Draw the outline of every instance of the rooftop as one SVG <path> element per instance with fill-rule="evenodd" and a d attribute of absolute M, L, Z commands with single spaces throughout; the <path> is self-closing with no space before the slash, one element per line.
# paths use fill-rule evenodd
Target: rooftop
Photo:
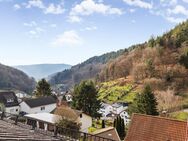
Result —
<path fill-rule="evenodd" d="M 51 96 L 47 96 L 49 97 L 41 97 L 33 99 L 28 99 L 24 101 L 28 106 L 32 108 L 41 106 L 45 105 L 54 104 L 56 103 L 56 100 Z"/>
<path fill-rule="evenodd" d="M 58 122 L 61 118 L 61 116 L 48 113 L 39 113 L 35 114 L 29 114 L 25 115 L 26 118 L 33 119 L 40 121 L 47 122 L 45 123 L 50 123 L 54 124 Z"/>
<path fill-rule="evenodd" d="M 130 127 L 129 128 L 127 136 L 125 140 L 126 141 L 183 141 L 187 140 L 188 133 L 187 132 L 187 122 L 175 120 L 167 118 L 155 116 L 145 115 L 137 114 L 133 114 Z"/>
<path fill-rule="evenodd" d="M 113 127 L 109 127 L 105 128 L 95 131 L 93 134 L 98 136 L 110 139 L 118 141 L 120 141 L 119 135 L 118 134 L 115 128 Z"/>

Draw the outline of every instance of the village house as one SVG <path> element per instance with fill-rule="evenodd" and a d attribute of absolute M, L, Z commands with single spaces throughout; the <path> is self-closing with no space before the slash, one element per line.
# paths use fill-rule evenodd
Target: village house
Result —
<path fill-rule="evenodd" d="M 80 131 L 88 133 L 86 132 L 88 132 L 88 128 L 92 126 L 92 117 L 86 114 L 81 111 L 72 109 L 70 107 L 62 105 L 61 107 L 57 107 L 54 113 L 54 114 L 59 115 L 64 118 L 70 120 L 71 120 L 80 124 L 81 124 L 81 127 Z"/>
<path fill-rule="evenodd" d="M 20 104 L 21 111 L 27 113 L 27 114 L 42 113 L 49 113 L 51 112 L 55 109 L 57 104 L 56 103 L 56 99 L 55 101 L 54 97 L 50 96 L 46 97 L 41 97 L 33 99 L 29 99 L 25 100 L 22 102 Z"/>
<path fill-rule="evenodd" d="M 3 111 L 7 113 L 15 114 L 19 114 L 20 109 L 18 101 L 16 96 L 14 92 L 10 91 L 3 91 L 5 92 L 0 92 L 0 111 Z"/>
<path fill-rule="evenodd" d="M 105 138 L 106 139 L 110 139 L 116 141 L 121 141 L 121 140 L 115 128 L 113 127 L 106 127 L 108 128 L 104 128 L 96 131 L 92 133 L 94 134 L 92 135 L 94 135 Z M 100 139 L 96 138 L 95 141 L 100 141 Z"/>
<path fill-rule="evenodd" d="M 105 117 L 112 112 L 113 109 L 111 105 L 106 103 L 102 103 L 101 106 L 100 110 L 98 112 L 103 116 L 101 117 Z"/>
<path fill-rule="evenodd" d="M 128 111 L 123 110 L 125 111 L 123 111 L 118 115 L 123 119 L 124 119 L 125 126 L 126 124 L 127 126 L 130 121 L 129 116 L 127 112 Z"/>
<path fill-rule="evenodd" d="M 25 99 L 31 98 L 32 97 L 24 92 L 18 91 L 16 92 L 15 93 L 17 98 L 19 103 L 20 103 Z"/>
<path fill-rule="evenodd" d="M 55 126 L 54 126 L 58 121 L 62 119 L 62 117 L 58 115 L 47 113 L 39 113 L 35 114 L 28 114 L 24 116 L 27 120 L 26 119 L 26 124 L 31 125 L 35 127 L 40 129 L 44 129 L 46 131 L 53 131 L 55 130 Z"/>
<path fill-rule="evenodd" d="M 112 108 L 113 108 L 112 112 L 117 115 L 121 114 L 120 113 L 128 108 L 128 104 L 127 103 L 119 102 L 117 103 L 112 104 Z"/>
<path fill-rule="evenodd" d="M 181 121 L 167 118 L 156 116 L 145 115 L 137 114 L 133 114 L 132 117 L 130 126 L 128 130 L 127 137 L 126 135 L 125 141 L 186 141 L 188 136 L 187 127 L 187 122 L 185 121 Z"/>

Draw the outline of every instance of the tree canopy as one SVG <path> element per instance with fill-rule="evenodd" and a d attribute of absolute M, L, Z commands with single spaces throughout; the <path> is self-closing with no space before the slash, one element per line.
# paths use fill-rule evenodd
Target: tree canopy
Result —
<path fill-rule="evenodd" d="M 131 115 L 133 113 L 138 113 L 150 115 L 157 115 L 159 114 L 157 110 L 157 101 L 151 88 L 149 85 L 146 85 L 142 93 L 141 94 L 137 94 L 137 95 L 133 103 L 130 105 L 128 111 L 129 109 L 129 114 Z"/>
<path fill-rule="evenodd" d="M 43 80 L 38 81 L 36 88 L 36 93 L 35 93 L 37 97 L 46 96 L 50 96 L 52 92 L 50 85 L 45 79 L 41 79 Z"/>
<path fill-rule="evenodd" d="M 72 102 L 73 107 L 79 110 L 81 110 L 85 113 L 93 117 L 97 117 L 99 114 L 98 115 L 98 110 L 99 110 L 101 106 L 100 104 L 100 100 L 98 100 L 98 92 L 93 82 L 91 81 L 82 81 L 80 84 L 75 86 L 74 88 L 74 92 L 73 103 Z"/>

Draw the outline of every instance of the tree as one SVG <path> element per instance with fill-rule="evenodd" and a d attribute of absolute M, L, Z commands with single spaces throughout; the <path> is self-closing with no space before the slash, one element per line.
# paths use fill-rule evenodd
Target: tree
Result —
<path fill-rule="evenodd" d="M 79 131 L 81 126 L 80 124 L 71 120 L 70 120 L 63 118 L 55 124 L 57 125 L 57 126 L 61 128 L 72 129 Z"/>
<path fill-rule="evenodd" d="M 37 97 L 46 96 L 50 96 L 52 92 L 50 85 L 45 79 L 40 80 L 37 84 L 36 89 L 36 93 L 35 93 Z"/>
<path fill-rule="evenodd" d="M 117 116 L 115 120 L 114 118 L 114 126 L 116 129 L 118 133 L 118 134 L 122 140 L 124 139 L 125 135 L 125 128 L 124 119 L 122 119 L 119 115 L 118 118 Z"/>
<path fill-rule="evenodd" d="M 102 120 L 102 128 L 105 128 L 105 120 Z"/>
<path fill-rule="evenodd" d="M 75 86 L 74 89 L 74 95 L 72 105 L 75 108 L 79 110 L 81 110 L 85 113 L 93 117 L 97 117 L 99 116 L 98 111 L 100 108 L 101 107 L 100 100 L 98 100 L 98 92 L 93 82 L 91 81 L 82 81 L 80 84 Z"/>
<path fill-rule="evenodd" d="M 153 92 L 152 91 L 150 86 L 148 85 L 146 85 L 142 93 L 137 95 L 133 103 L 130 105 L 128 110 L 130 115 L 133 113 L 138 113 L 150 115 L 157 115 L 159 114 L 157 110 L 157 101 L 155 97 Z"/>

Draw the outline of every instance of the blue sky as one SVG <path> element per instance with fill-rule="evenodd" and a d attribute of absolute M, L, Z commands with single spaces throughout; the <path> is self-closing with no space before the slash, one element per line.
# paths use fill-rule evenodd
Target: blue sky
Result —
<path fill-rule="evenodd" d="M 73 65 L 84 61 L 93 56 L 120 49 L 126 48 L 134 44 L 141 43 L 149 39 L 153 34 L 154 36 L 161 35 L 179 23 L 187 19 L 188 15 L 188 0 L 0 0 L 0 62 L 7 65 L 19 65 L 47 63 L 65 63 Z"/>

